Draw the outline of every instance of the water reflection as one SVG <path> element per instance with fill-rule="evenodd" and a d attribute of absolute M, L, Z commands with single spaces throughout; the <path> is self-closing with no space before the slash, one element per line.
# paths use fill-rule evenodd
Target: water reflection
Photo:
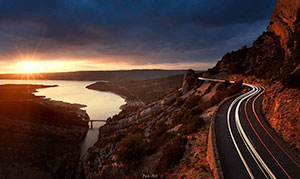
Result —
<path fill-rule="evenodd" d="M 54 100 L 62 101 L 72 103 L 84 104 L 88 106 L 82 109 L 85 109 L 90 117 L 91 120 L 105 120 L 109 117 L 120 112 L 119 107 L 125 103 L 124 99 L 114 94 L 105 92 L 101 92 L 87 89 L 85 87 L 94 81 L 74 81 L 52 80 L 0 80 L 0 84 L 33 84 L 54 85 L 58 85 L 58 87 L 50 88 L 39 89 L 35 95 L 40 96 L 45 96 Z M 82 145 L 81 150 L 82 155 L 85 154 L 89 147 L 90 147 L 97 141 L 98 137 L 98 128 L 105 124 L 102 122 L 94 122 L 94 129 L 90 129 L 85 140 L 84 140 Z"/>

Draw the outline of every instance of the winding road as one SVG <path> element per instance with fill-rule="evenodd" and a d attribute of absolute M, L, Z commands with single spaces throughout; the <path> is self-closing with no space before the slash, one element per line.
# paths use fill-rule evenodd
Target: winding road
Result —
<path fill-rule="evenodd" d="M 300 160 L 294 153 L 276 134 L 265 121 L 262 114 L 262 97 L 264 92 L 264 88 L 248 84 L 243 85 L 250 87 L 250 91 L 233 98 L 224 103 L 217 112 L 216 119 L 216 141 L 224 178 L 285 178 L 300 178 Z M 215 81 L 211 79 L 200 78 L 198 79 Z"/>

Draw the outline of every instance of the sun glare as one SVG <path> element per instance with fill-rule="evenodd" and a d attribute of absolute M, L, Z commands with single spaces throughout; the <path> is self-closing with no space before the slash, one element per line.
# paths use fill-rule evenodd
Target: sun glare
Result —
<path fill-rule="evenodd" d="M 19 66 L 20 73 L 36 73 L 39 68 L 38 69 L 38 65 L 33 62 L 29 61 L 24 61 L 22 62 L 21 62 L 18 64 Z"/>
<path fill-rule="evenodd" d="M 70 71 L 81 70 L 81 65 L 84 65 L 88 62 L 82 61 L 67 61 L 49 60 L 23 60 L 22 61 L 18 61 L 10 65 L 10 72 L 13 73 L 32 74 L 44 73 L 53 72 L 59 72 Z"/>
<path fill-rule="evenodd" d="M 24 62 L 23 65 L 24 72 L 29 73 L 33 72 L 33 63 L 29 62 Z"/>

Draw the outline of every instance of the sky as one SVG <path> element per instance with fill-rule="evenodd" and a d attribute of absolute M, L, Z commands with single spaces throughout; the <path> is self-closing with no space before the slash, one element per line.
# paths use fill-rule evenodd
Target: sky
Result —
<path fill-rule="evenodd" d="M 238 49 L 244 45 L 250 46 L 255 39 L 266 30 L 276 2 L 271 0 L 145 0 L 7 0 L 0 0 L 0 73 L 32 71 L 33 72 L 43 71 L 43 72 L 89 70 L 107 70 L 156 68 L 165 69 L 185 69 L 192 68 L 198 70 L 204 70 L 213 66 L 227 52 Z"/>

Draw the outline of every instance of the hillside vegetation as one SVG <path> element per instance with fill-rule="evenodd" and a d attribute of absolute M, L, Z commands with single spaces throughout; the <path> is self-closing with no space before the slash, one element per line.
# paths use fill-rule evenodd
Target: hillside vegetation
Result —
<path fill-rule="evenodd" d="M 117 115 L 108 119 L 107 123 L 99 129 L 99 138 L 97 142 L 82 159 L 82 168 L 80 177 L 85 178 L 99 178 L 103 177 L 116 178 L 142 178 L 143 175 L 156 176 L 159 178 L 179 178 L 183 177 L 196 178 L 202 177 L 207 178 L 213 178 L 206 157 L 209 124 L 212 116 L 211 115 L 216 108 L 215 106 L 228 96 L 241 92 L 242 88 L 241 83 L 231 84 L 229 82 L 223 83 L 214 83 L 199 81 L 194 72 L 190 70 L 185 76 L 183 84 L 180 89 L 173 90 L 157 100 L 142 106 L 135 110 L 124 110 Z M 156 79 L 154 83 L 163 85 L 168 79 Z M 148 82 L 135 82 L 138 84 L 144 84 L 143 90 L 147 89 Z M 203 97 L 208 95 L 213 96 L 207 99 Z M 189 91 L 182 91 L 183 87 Z"/>

